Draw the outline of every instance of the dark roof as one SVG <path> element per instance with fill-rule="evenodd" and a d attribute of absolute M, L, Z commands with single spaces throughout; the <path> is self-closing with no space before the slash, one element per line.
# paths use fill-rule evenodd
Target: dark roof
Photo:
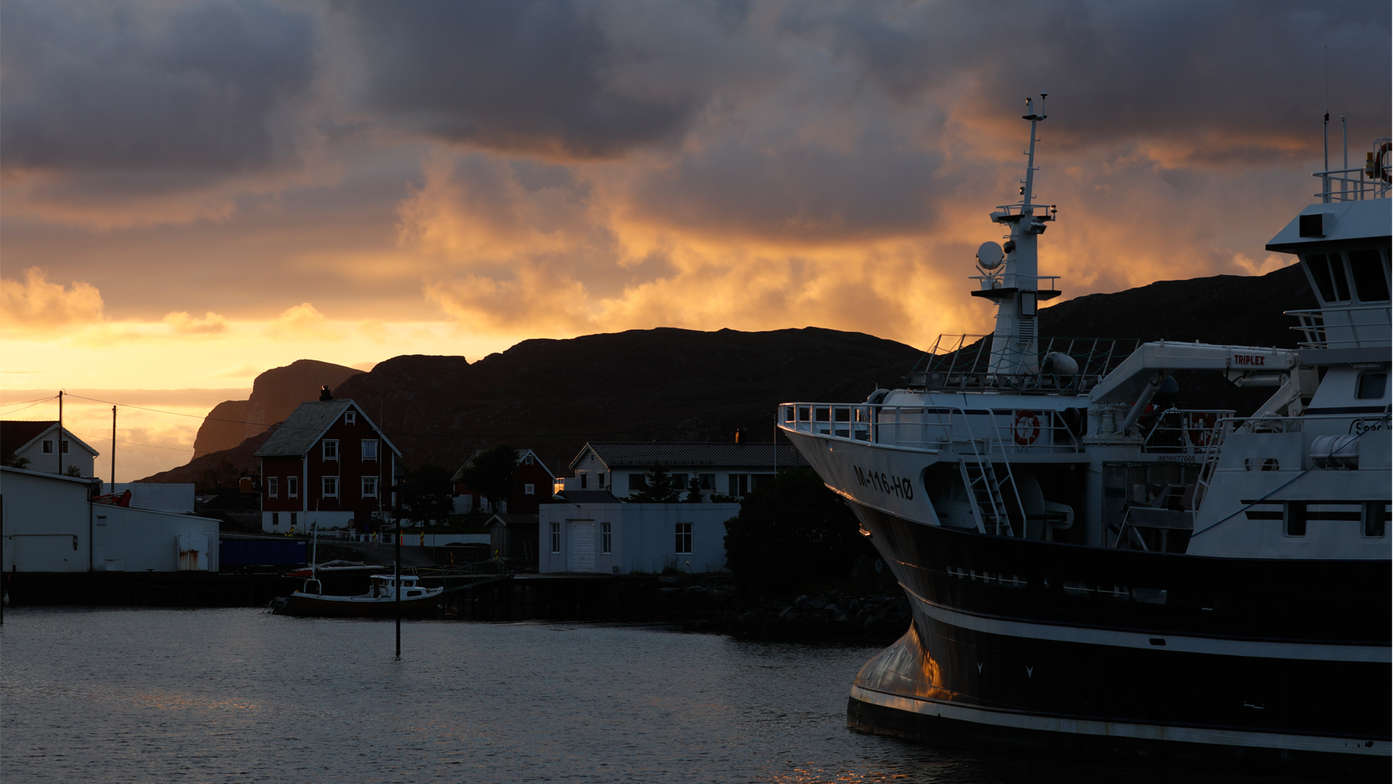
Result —
<path fill-rule="evenodd" d="M 271 435 L 254 454 L 258 457 L 277 456 L 301 456 L 307 453 L 348 408 L 352 407 L 377 432 L 379 436 L 394 453 L 401 455 L 400 451 L 352 399 L 316 401 L 301 403 L 284 422 L 277 426 Z"/>
<path fill-rule="evenodd" d="M 554 496 L 548 501 L 542 503 L 616 503 L 620 500 L 608 490 L 567 490 Z"/>
<path fill-rule="evenodd" d="M 511 526 L 515 527 L 520 526 L 537 526 L 539 523 L 539 513 L 496 513 L 487 519 L 486 525 L 491 527 L 495 520 L 506 527 Z"/>
<path fill-rule="evenodd" d="M 30 421 L 22 420 L 2 420 L 0 424 L 0 454 L 7 458 L 14 454 L 16 450 L 25 446 L 49 430 L 59 425 L 57 420 Z M 75 443 L 94 455 L 99 454 L 69 430 L 62 428 L 70 443 Z"/>
<path fill-rule="evenodd" d="M 527 455 L 531 454 L 537 464 L 550 476 L 555 476 L 533 449 L 525 448 L 514 448 L 516 462 L 520 464 Z M 451 475 L 451 482 L 462 482 L 465 471 L 478 455 L 484 453 L 485 449 L 479 448 Z"/>
<path fill-rule="evenodd" d="M 791 445 L 770 443 L 635 442 L 588 442 L 570 465 L 572 471 L 588 449 L 593 451 L 602 462 L 611 469 L 626 468 L 648 469 L 660 466 L 667 468 L 765 468 L 769 469 L 806 466 L 806 462 Z"/>

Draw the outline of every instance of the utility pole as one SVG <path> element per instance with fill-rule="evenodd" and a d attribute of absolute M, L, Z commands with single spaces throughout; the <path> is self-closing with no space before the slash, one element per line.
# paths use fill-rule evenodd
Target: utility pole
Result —
<path fill-rule="evenodd" d="M 115 492 L 115 465 L 117 417 L 117 406 L 113 404 L 112 409 L 113 419 L 111 449 L 111 459 L 110 490 L 113 495 Z"/>
<path fill-rule="evenodd" d="M 56 447 L 58 455 L 58 474 L 63 476 L 63 436 L 64 432 L 63 427 L 63 390 L 60 389 L 58 396 L 58 431 Z"/>

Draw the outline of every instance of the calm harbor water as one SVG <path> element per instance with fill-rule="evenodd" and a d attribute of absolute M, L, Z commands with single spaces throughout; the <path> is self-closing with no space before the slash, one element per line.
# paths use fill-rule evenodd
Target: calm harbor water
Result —
<path fill-rule="evenodd" d="M 21 609 L 7 609 L 0 631 L 0 780 L 7 784 L 34 782 L 775 782 L 787 783 L 938 782 L 977 784 L 1012 781 L 1230 782 L 1235 776 L 1150 767 L 1109 770 L 1055 759 L 1030 759 L 1008 749 L 981 757 L 850 732 L 845 726 L 846 696 L 852 677 L 875 649 L 754 643 L 658 628 L 536 623 L 409 622 L 403 625 L 403 659 L 395 662 L 393 622 L 287 618 L 255 609 Z"/>
<path fill-rule="evenodd" d="M 252 609 L 9 609 L 0 628 L 0 779 L 7 783 L 55 781 L 143 782 L 151 780 L 317 782 L 547 781 L 552 782 L 967 782 L 999 780 L 974 760 L 846 730 L 845 699 L 852 676 L 874 650 L 761 644 L 653 628 L 519 623 L 410 622 L 403 625 L 403 659 L 395 662 L 392 622 L 294 619 Z"/>

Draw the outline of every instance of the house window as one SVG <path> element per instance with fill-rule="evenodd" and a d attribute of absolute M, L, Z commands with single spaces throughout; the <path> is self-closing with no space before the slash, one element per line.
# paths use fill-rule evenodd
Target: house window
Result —
<path fill-rule="evenodd" d="M 579 473 L 580 487 L 582 489 L 587 489 L 587 474 L 583 472 Z"/>
<path fill-rule="evenodd" d="M 289 519 L 290 525 L 293 529 L 297 524 L 297 512 L 289 512 Z"/>
<path fill-rule="evenodd" d="M 749 490 L 749 475 L 741 473 L 733 473 L 728 475 L 728 495 L 735 498 L 740 498 L 747 494 Z"/>
<path fill-rule="evenodd" d="M 278 527 L 279 523 L 279 512 L 271 512 L 271 521 L 273 528 Z"/>
<path fill-rule="evenodd" d="M 709 491 L 714 490 L 716 482 L 716 475 L 713 473 L 703 473 L 698 476 L 700 483 L 700 488 L 705 491 Z"/>
<path fill-rule="evenodd" d="M 361 479 L 361 497 L 368 498 L 375 498 L 378 494 L 378 476 L 363 476 Z"/>
<path fill-rule="evenodd" d="M 356 425 L 356 411 L 351 409 L 345 412 L 344 421 L 345 425 Z"/>
<path fill-rule="evenodd" d="M 69 441 L 66 439 L 62 439 L 60 442 L 60 449 L 61 453 L 66 454 L 69 452 Z"/>
<path fill-rule="evenodd" d="M 293 476 L 287 476 L 287 498 L 298 498 L 298 481 L 299 477 Z"/>
<path fill-rule="evenodd" d="M 378 439 L 363 439 L 361 443 L 362 461 L 374 461 L 378 459 Z"/>
<path fill-rule="evenodd" d="M 322 486 L 322 496 L 326 498 L 338 498 L 338 476 L 325 476 L 321 478 Z"/>
<path fill-rule="evenodd" d="M 1366 372 L 1360 374 L 1357 380 L 1356 399 L 1380 399 L 1384 397 L 1384 393 L 1387 383 L 1388 374 L 1384 371 Z"/>
<path fill-rule="evenodd" d="M 266 481 L 267 494 L 269 498 L 278 498 L 279 492 L 279 481 L 277 477 L 269 477 Z"/>
<path fill-rule="evenodd" d="M 598 483 L 598 487 L 601 489 L 605 488 L 606 482 L 606 474 L 602 472 L 597 475 Z"/>
<path fill-rule="evenodd" d="M 45 454 L 52 454 L 54 451 L 54 442 L 51 440 L 44 440 L 42 443 L 42 452 Z"/>
<path fill-rule="evenodd" d="M 675 552 L 678 554 L 690 554 L 692 551 L 692 523 L 688 522 L 680 522 L 675 524 Z"/>
<path fill-rule="evenodd" d="M 328 461 L 337 461 L 339 454 L 338 448 L 339 444 L 337 439 L 324 439 L 322 449 L 323 460 Z"/>
<path fill-rule="evenodd" d="M 535 485 L 532 483 L 524 483 L 524 495 L 531 496 L 535 494 Z"/>
<path fill-rule="evenodd" d="M 612 553 L 612 524 L 609 522 L 601 522 L 601 529 L 602 536 L 601 547 L 602 554 L 608 554 Z"/>
<path fill-rule="evenodd" d="M 561 527 L 559 522 L 554 522 L 550 524 L 551 546 L 551 553 L 556 554 L 561 553 Z"/>

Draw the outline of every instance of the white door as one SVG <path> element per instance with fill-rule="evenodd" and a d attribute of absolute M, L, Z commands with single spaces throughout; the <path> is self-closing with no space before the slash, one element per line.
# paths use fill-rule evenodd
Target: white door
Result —
<path fill-rule="evenodd" d="M 570 521 L 568 531 L 568 553 L 567 571 L 576 572 L 593 572 L 595 568 L 595 544 L 594 523 Z"/>

